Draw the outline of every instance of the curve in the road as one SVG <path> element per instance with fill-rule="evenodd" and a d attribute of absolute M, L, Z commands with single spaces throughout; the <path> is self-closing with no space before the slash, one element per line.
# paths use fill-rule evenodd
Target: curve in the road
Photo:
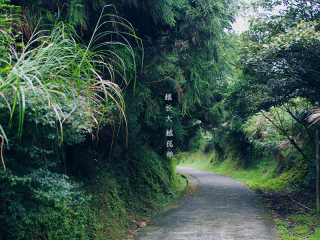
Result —
<path fill-rule="evenodd" d="M 236 180 L 221 175 L 183 167 L 185 168 L 177 168 L 178 171 L 183 172 L 195 177 L 199 183 L 198 190 L 191 196 L 183 197 L 179 199 L 179 207 L 170 210 L 159 214 L 143 229 L 139 231 L 135 239 L 142 240 L 183 240 L 187 239 L 208 240 L 221 240 L 236 239 L 247 240 L 251 239 L 258 240 L 266 240 L 270 239 L 275 240 L 278 238 L 276 225 L 270 216 L 267 210 L 259 199 L 242 183 Z"/>

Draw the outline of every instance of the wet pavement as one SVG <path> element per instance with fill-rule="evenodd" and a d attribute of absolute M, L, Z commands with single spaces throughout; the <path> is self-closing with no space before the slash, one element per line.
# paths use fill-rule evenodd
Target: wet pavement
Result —
<path fill-rule="evenodd" d="M 183 240 L 187 239 L 208 240 L 217 240 L 240 239 L 247 240 L 251 239 L 260 240 L 278 240 L 277 227 L 259 198 L 253 194 L 253 192 L 241 182 L 218 174 L 205 172 L 191 168 L 182 167 L 176 169 L 188 178 L 189 188 L 186 195 L 178 199 L 175 203 L 170 205 L 164 212 L 160 213 L 148 223 L 148 226 L 138 231 L 135 240 Z"/>

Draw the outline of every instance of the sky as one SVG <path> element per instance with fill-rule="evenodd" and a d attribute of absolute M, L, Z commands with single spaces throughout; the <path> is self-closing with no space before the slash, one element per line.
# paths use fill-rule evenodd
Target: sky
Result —
<path fill-rule="evenodd" d="M 266 11 L 259 7 L 257 10 L 253 10 L 252 8 L 241 9 L 239 15 L 236 19 L 236 22 L 232 24 L 232 25 L 234 32 L 239 34 L 247 30 L 248 30 L 249 26 L 248 20 L 253 17 L 257 17 L 259 15 L 257 14 L 267 13 Z M 277 6 L 272 12 L 268 12 L 269 15 L 270 14 L 274 13 L 275 14 L 280 12 L 278 11 L 285 8 L 282 6 Z M 256 0 L 243 0 L 244 3 L 249 4 L 251 3 L 249 2 L 253 2 Z"/>
<path fill-rule="evenodd" d="M 253 9 L 248 7 L 251 2 L 256 1 L 254 0 L 243 0 L 240 3 L 241 8 L 236 19 L 236 22 L 233 23 L 232 26 L 235 33 L 241 33 L 247 30 L 248 30 L 249 26 L 248 20 L 249 20 L 251 16 L 255 14 L 254 10 Z M 243 4 L 247 5 L 247 7 L 245 7 L 244 9 Z"/>
<path fill-rule="evenodd" d="M 248 17 L 239 16 L 238 18 L 237 16 L 236 22 L 232 24 L 232 29 L 233 27 L 234 32 L 239 34 L 247 30 L 248 30 L 249 26 L 248 21 Z"/>

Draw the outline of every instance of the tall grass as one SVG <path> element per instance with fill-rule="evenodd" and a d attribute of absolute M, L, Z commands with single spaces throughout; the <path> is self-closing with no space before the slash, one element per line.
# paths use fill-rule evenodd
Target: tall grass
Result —
<path fill-rule="evenodd" d="M 125 120 L 123 95 L 119 85 L 115 83 L 115 77 L 120 75 L 121 81 L 126 82 L 125 77 L 126 63 L 120 58 L 116 52 L 111 50 L 116 45 L 126 49 L 132 60 L 135 63 L 133 50 L 125 36 L 137 38 L 132 27 L 123 20 L 117 21 L 114 15 L 101 15 L 90 40 L 87 45 L 81 42 L 74 29 L 69 25 L 61 22 L 56 24 L 52 30 L 35 30 L 26 45 L 17 42 L 14 44 L 2 42 L 0 44 L 8 48 L 7 54 L 0 61 L 2 68 L 0 72 L 0 85 L 1 109 L 6 108 L 8 113 L 7 123 L 1 122 L 0 126 L 2 142 L 8 141 L 5 127 L 11 127 L 13 121 L 18 121 L 18 132 L 21 136 L 27 110 L 31 109 L 36 118 L 44 114 L 49 115 L 50 121 L 55 121 L 59 127 L 59 133 L 63 142 L 63 126 L 66 119 L 79 123 L 73 125 L 79 131 L 92 132 L 102 124 L 105 114 L 113 109 L 117 108 L 119 113 L 119 121 Z M 122 25 L 123 32 L 105 31 L 107 24 Z M 121 41 L 103 41 L 103 39 L 111 39 L 115 33 Z"/>

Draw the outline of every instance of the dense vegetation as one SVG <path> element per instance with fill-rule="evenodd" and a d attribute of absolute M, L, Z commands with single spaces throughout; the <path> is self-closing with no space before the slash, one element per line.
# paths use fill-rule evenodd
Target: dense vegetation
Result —
<path fill-rule="evenodd" d="M 177 194 L 179 181 L 175 173 L 172 156 L 182 149 L 188 150 L 190 137 L 197 131 L 199 119 L 205 118 L 206 110 L 222 100 L 221 90 L 226 88 L 225 79 L 232 73 L 230 49 L 232 45 L 227 32 L 235 13 L 233 3 L 226 1 L 165 0 L 161 1 L 53 0 L 33 1 L 0 0 L 0 127 L 1 149 L 0 190 L 0 239 L 123 239 L 128 237 L 128 232 L 142 226 L 148 215 Z M 212 119 L 220 111 L 213 108 L 210 112 Z"/>
<path fill-rule="evenodd" d="M 268 157 L 278 161 L 279 169 L 286 170 L 299 167 L 304 172 L 300 177 L 301 188 L 315 189 L 315 131 L 317 124 L 310 124 L 318 121 L 317 110 L 319 101 L 318 92 L 319 65 L 318 52 L 319 37 L 317 20 L 319 21 L 318 4 L 313 2 L 303 2 L 298 1 L 292 2 L 280 2 L 264 1 L 261 6 L 268 10 L 278 4 L 284 5 L 279 13 L 268 17 L 253 20 L 249 30 L 242 35 L 242 42 L 239 48 L 240 57 L 238 65 L 242 69 L 238 79 L 231 86 L 226 98 L 226 108 L 232 112 L 231 120 L 235 116 L 243 121 L 241 125 L 241 131 L 250 145 L 260 157 Z"/>
<path fill-rule="evenodd" d="M 203 150 L 203 161 L 197 160 L 196 165 L 237 176 L 237 172 L 246 171 L 246 183 L 256 189 L 284 193 L 299 191 L 314 193 L 316 176 L 315 133 L 319 119 L 319 42 L 319 3 L 312 1 L 262 0 L 252 5 L 273 13 L 263 14 L 251 20 L 249 29 L 240 35 L 234 34 L 230 28 L 239 7 L 235 1 L 213 0 L 153 0 L 147 1 L 125 0 L 40 0 L 0 0 L 0 121 L 1 155 L 0 184 L 0 239 L 125 239 L 129 231 L 139 227 L 149 213 L 176 195 L 178 180 L 176 176 L 174 156 L 181 161 L 191 163 L 183 152 Z M 274 12 L 275 6 L 282 6 L 279 11 Z"/>

